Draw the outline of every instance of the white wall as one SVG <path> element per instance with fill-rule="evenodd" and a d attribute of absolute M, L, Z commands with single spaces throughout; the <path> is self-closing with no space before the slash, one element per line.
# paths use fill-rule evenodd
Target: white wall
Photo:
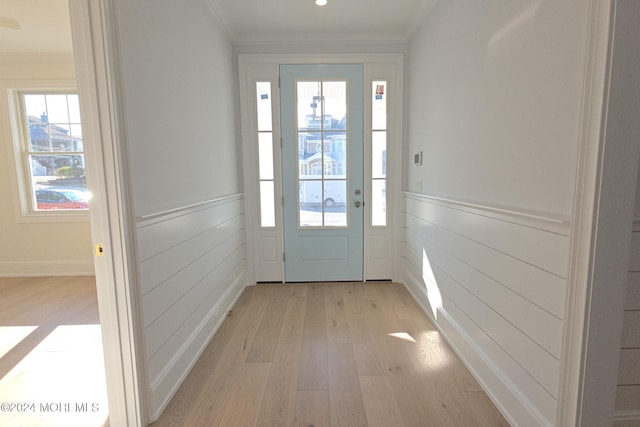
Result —
<path fill-rule="evenodd" d="M 208 9 L 201 0 L 175 1 L 164 0 L 158 1 L 118 2 L 123 60 L 128 139 L 130 144 L 136 214 L 142 215 L 220 196 L 241 192 L 240 151 L 235 127 L 236 113 L 236 76 L 231 46 L 214 21 Z"/>
<path fill-rule="evenodd" d="M 158 417 L 218 328 L 224 320 L 229 309 L 247 284 L 246 246 L 245 242 L 244 199 L 240 196 L 232 196 L 209 203 L 167 214 L 150 217 L 138 223 L 138 231 L 142 309 L 149 390 L 148 399 L 151 421 Z"/>
<path fill-rule="evenodd" d="M 514 213 L 490 210 L 484 207 L 463 205 L 450 201 L 435 200 L 425 196 L 406 193 L 404 201 L 404 250 L 407 286 L 441 330 L 513 425 L 551 425 L 556 416 L 563 329 L 564 304 L 568 270 L 569 229 L 565 225 L 542 218 L 531 218 Z"/>
<path fill-rule="evenodd" d="M 127 140 L 130 154 L 133 195 L 137 220 L 137 238 L 142 316 L 148 389 L 149 422 L 156 419 L 169 401 L 223 319 L 224 315 L 246 284 L 246 253 L 239 137 L 237 130 L 237 78 L 231 46 L 202 0 L 174 1 L 136 1 L 118 0 L 118 10 Z"/>
<path fill-rule="evenodd" d="M 33 88 L 44 89 L 55 87 L 75 87 L 75 72 L 72 54 L 55 55 L 49 54 L 6 54 L 0 57 L 0 154 L 0 219 L 0 276 L 85 275 L 93 274 L 92 246 L 88 216 L 71 222 L 25 222 L 21 217 L 19 202 L 19 193 L 9 110 L 8 90 L 29 89 Z"/>
<path fill-rule="evenodd" d="M 410 56 L 410 126 L 408 155 L 423 151 L 423 167 L 408 166 L 407 190 L 421 192 L 415 182 L 422 181 L 422 193 L 564 215 L 571 213 L 580 120 L 586 42 L 588 2 L 561 2 L 545 0 L 518 2 L 491 0 L 481 2 L 458 0 L 450 2 L 438 2 L 411 43 Z"/>
<path fill-rule="evenodd" d="M 409 110 L 404 211 L 405 224 L 404 243 L 408 286 L 514 426 L 554 425 L 557 417 L 565 303 L 569 271 L 570 231 L 580 139 L 590 2 L 541 0 L 526 2 L 456 0 L 437 3 L 409 46 Z M 423 165 L 413 165 L 412 155 L 422 150 Z"/>

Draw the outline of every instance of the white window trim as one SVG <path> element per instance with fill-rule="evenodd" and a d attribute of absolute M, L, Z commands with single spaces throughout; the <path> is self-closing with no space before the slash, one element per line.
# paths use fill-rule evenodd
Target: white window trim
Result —
<path fill-rule="evenodd" d="M 7 133 L 6 138 L 11 138 L 13 150 L 13 162 L 9 162 L 10 166 L 8 172 L 11 177 L 11 191 L 15 218 L 18 223 L 44 223 L 77 222 L 89 222 L 89 210 L 36 211 L 32 208 L 31 203 L 27 196 L 30 192 L 30 176 L 24 161 L 24 152 L 25 130 L 22 122 L 23 118 L 21 98 L 22 93 L 48 93 L 52 92 L 69 93 L 77 93 L 75 82 L 71 80 L 43 80 L 41 81 L 8 81 L 3 83 L 6 88 L 6 97 L 9 115 L 9 121 L 6 125 Z"/>

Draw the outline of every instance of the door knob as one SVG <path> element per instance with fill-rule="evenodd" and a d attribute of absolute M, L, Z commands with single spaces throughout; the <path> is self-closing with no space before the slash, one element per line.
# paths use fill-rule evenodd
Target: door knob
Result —
<path fill-rule="evenodd" d="M 354 204 L 356 208 L 359 208 L 361 206 L 361 202 L 360 201 L 356 201 Z"/>
<path fill-rule="evenodd" d="M 360 195 L 361 194 L 361 190 L 360 189 L 356 189 L 355 192 L 356 195 Z"/>

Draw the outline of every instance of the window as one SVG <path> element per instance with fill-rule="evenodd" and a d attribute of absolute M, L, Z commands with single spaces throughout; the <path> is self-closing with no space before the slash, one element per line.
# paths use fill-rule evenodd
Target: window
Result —
<path fill-rule="evenodd" d="M 274 169 L 273 146 L 272 112 L 271 95 L 271 82 L 256 82 L 257 97 L 258 149 L 259 175 L 260 197 L 260 225 L 264 228 L 271 228 L 275 227 L 275 192 Z"/>
<path fill-rule="evenodd" d="M 339 80 L 301 80 L 296 82 L 296 94 L 297 128 L 298 141 L 302 140 L 304 149 L 298 153 L 298 214 L 300 227 L 347 227 L 347 190 L 348 162 L 346 148 L 348 131 L 347 108 L 347 80 Z"/>
<path fill-rule="evenodd" d="M 386 93 L 387 81 L 374 81 L 372 85 L 372 127 L 371 131 L 372 145 L 372 164 L 371 189 L 372 193 L 371 198 L 371 222 L 372 226 L 387 226 L 386 204 L 387 200 L 386 193 L 386 187 L 387 179 L 386 175 L 387 165 L 387 95 Z"/>
<path fill-rule="evenodd" d="M 15 128 L 19 158 L 18 170 L 21 171 L 22 201 L 24 211 L 38 214 L 56 212 L 87 211 L 90 195 L 86 188 L 84 151 L 78 95 L 74 93 L 52 92 L 18 92 L 16 97 L 17 109 Z"/>

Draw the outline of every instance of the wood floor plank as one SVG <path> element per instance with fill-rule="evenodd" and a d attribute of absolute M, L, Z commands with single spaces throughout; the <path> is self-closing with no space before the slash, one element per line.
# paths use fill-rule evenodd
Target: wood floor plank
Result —
<path fill-rule="evenodd" d="M 0 426 L 102 427 L 108 425 L 108 408 L 103 353 L 95 281 L 91 276 L 72 277 L 0 278 L 0 402 L 34 402 L 36 411 L 0 413 Z M 97 412 L 62 411 L 49 413 L 41 410 L 39 404 L 49 402 L 70 402 L 75 410 L 75 402 L 85 402 L 96 403 Z"/>
<path fill-rule="evenodd" d="M 326 289 L 326 303 L 327 337 L 329 343 L 347 343 L 351 342 L 351 335 L 347 312 L 345 304 L 344 287 L 341 283 Z"/>
<path fill-rule="evenodd" d="M 314 284 L 307 285 L 307 303 L 305 316 L 300 368 L 298 382 L 298 390 L 324 390 L 328 389 L 327 333 L 326 322 L 325 291 L 325 287 Z"/>
<path fill-rule="evenodd" d="M 298 391 L 296 401 L 296 413 L 293 426 L 297 427 L 331 427 L 331 421 L 329 397 L 329 390 L 312 390 L 310 391 Z"/>
<path fill-rule="evenodd" d="M 226 362 L 223 356 L 237 328 L 243 328 L 246 321 L 251 321 L 251 316 L 260 314 L 255 312 L 257 305 L 256 299 L 263 297 L 258 290 L 249 287 L 242 293 L 233 309 L 235 315 L 225 320 L 218 330 L 215 336 L 180 387 L 178 391 L 165 410 L 159 420 L 151 424 L 154 427 L 162 427 L 183 426 L 186 421 L 196 422 L 196 412 L 205 413 L 206 405 L 215 406 L 215 399 L 210 400 L 203 400 L 204 390 L 209 380 L 213 377 L 218 380 L 215 376 L 215 368 Z M 223 383 L 221 389 L 225 389 Z"/>
<path fill-rule="evenodd" d="M 379 343 L 379 338 L 375 336 L 371 326 L 372 319 L 367 316 L 353 316 L 350 321 L 352 325 L 353 335 L 353 345 L 356 362 L 357 371 L 360 376 L 367 376 L 386 375 L 389 368 L 390 363 L 387 357 L 387 353 L 380 348 Z"/>
<path fill-rule="evenodd" d="M 269 302 L 246 358 L 246 363 L 257 363 L 272 362 L 284 313 L 287 305 L 288 297 L 291 291 L 290 287 L 279 285 L 265 285 L 269 287 Z"/>
<path fill-rule="evenodd" d="M 382 305 L 384 311 L 385 317 L 394 318 L 400 318 L 400 317 L 405 309 L 400 298 L 398 298 L 397 292 L 393 288 L 397 284 L 389 283 L 382 283 L 377 287 L 377 291 L 380 297 L 380 299 L 384 301 Z"/>
<path fill-rule="evenodd" d="M 407 427 L 442 426 L 509 426 L 433 325 L 401 285 L 386 283 L 340 283 L 255 286 L 246 289 L 233 311 L 233 316 L 225 321 L 185 382 L 154 427 L 250 425 L 267 426 L 403 426 Z M 268 337 L 278 336 L 271 363 L 246 363 L 252 347 L 262 346 L 260 335 L 264 329 Z M 265 312 L 276 302 L 271 299 L 277 290 L 287 299 L 280 324 Z M 341 330 L 331 330 L 334 318 L 344 325 Z M 278 331 L 266 331 L 264 324 L 269 324 Z"/>
<path fill-rule="evenodd" d="M 427 369 L 431 373 L 429 382 L 437 392 L 442 403 L 441 408 L 456 425 L 467 425 L 473 423 L 479 426 L 489 426 L 493 425 L 508 426 L 505 420 L 500 420 L 501 416 L 493 404 L 487 404 L 490 400 L 473 377 L 457 357 L 441 335 L 430 322 L 426 323 L 420 319 L 413 319 L 408 321 L 400 321 L 416 340 L 415 359 L 423 369 Z"/>
<path fill-rule="evenodd" d="M 256 426 L 287 426 L 292 424 L 295 414 L 298 377 L 300 366 L 300 357 L 306 305 L 306 298 L 291 293 L 287 301 L 287 306 L 279 333 L 278 341 L 275 350 L 274 360 L 272 364 L 265 393 L 262 400 Z"/>
<path fill-rule="evenodd" d="M 410 319 L 416 317 L 427 319 L 419 305 L 415 301 L 411 295 L 404 286 L 395 283 L 380 290 L 385 295 L 386 301 L 391 301 L 395 308 L 396 314 L 395 318 L 404 319 Z"/>
<path fill-rule="evenodd" d="M 377 291 L 377 287 L 384 287 L 388 284 L 373 284 L 367 283 L 364 290 L 369 297 L 366 303 L 361 305 L 361 315 L 352 316 L 351 321 L 354 326 L 353 342 L 359 376 L 369 376 L 386 375 L 398 366 L 400 362 L 396 354 L 388 348 L 387 343 L 389 331 L 389 322 L 395 318 L 385 308 L 386 301 L 382 302 L 380 295 Z"/>
<path fill-rule="evenodd" d="M 206 396 L 206 399 L 198 398 L 193 402 L 179 425 L 190 426 L 220 426 L 226 406 L 231 402 L 231 391 L 237 382 L 241 381 L 245 366 L 243 362 L 259 326 L 260 320 L 266 308 L 265 299 L 266 290 L 260 287 L 254 287 L 245 291 L 250 296 L 245 307 L 241 310 L 234 306 L 232 317 L 228 317 L 224 323 L 234 323 L 233 332 L 226 344 L 218 351 L 213 351 L 216 357 L 209 360 L 211 368 L 209 373 L 203 378 L 193 378 L 200 390 L 200 396 Z M 207 346 L 213 350 L 218 347 L 216 339 Z M 172 426 L 161 417 L 157 425 Z"/>
<path fill-rule="evenodd" d="M 367 419 L 363 401 L 353 348 L 351 344 L 329 344 L 328 349 L 329 371 L 329 391 L 331 418 L 331 426 L 336 427 L 348 426 L 353 427 L 360 426 L 367 427 Z"/>
<path fill-rule="evenodd" d="M 327 390 L 329 386 L 328 383 L 328 354 L 327 343 L 320 342 L 304 341 L 302 345 L 301 358 L 298 381 L 298 390 Z"/>
<path fill-rule="evenodd" d="M 509 426 L 506 421 L 402 285 L 387 283 L 341 283 L 337 284 L 263 285 L 247 288 L 236 303 L 232 316 L 226 319 L 154 427 L 207 426 L 364 426 Z M 28 348 L 41 348 L 61 360 L 69 357 L 61 351 L 66 343 L 94 342 L 87 334 L 76 340 L 58 334 L 65 330 L 90 333 L 88 327 L 94 327 L 99 334 L 95 284 L 92 278 L 39 278 L 33 279 L 0 279 L 0 321 L 2 326 L 36 326 L 23 336 L 3 338 L 0 350 L 6 354 L 0 360 L 0 369 L 11 373 L 0 380 L 0 400 L 48 400 L 49 386 L 40 386 L 37 393 L 13 367 L 20 366 L 31 356 L 19 357 Z M 68 418 L 59 425 L 104 427 L 107 415 L 103 410 L 97 418 Z M 15 421 L 24 425 L 57 425 L 42 414 L 30 420 L 4 419 L 0 413 L 0 426 Z M 97 386 L 88 373 L 74 389 L 83 390 L 83 398 Z M 68 379 L 57 383 L 56 399 L 62 396 L 60 383 L 74 387 Z M 23 385 L 6 381 L 19 377 Z M 21 398 L 17 395 L 22 389 L 29 397 Z M 99 348 L 99 340 L 91 349 Z M 49 341 L 57 336 L 63 340 Z"/>
<path fill-rule="evenodd" d="M 389 382 L 388 376 L 360 376 L 360 384 L 367 418 L 369 427 L 403 427 L 404 423 L 402 419 L 402 415 L 394 397 L 393 390 Z"/>
<path fill-rule="evenodd" d="M 230 426 L 247 427 L 256 425 L 260 405 L 263 398 L 266 385 L 271 367 L 271 363 L 245 363 L 242 369 L 242 374 L 238 376 L 237 380 L 229 390 L 230 398 L 225 408 L 224 415 L 219 425 L 222 426 Z"/>
<path fill-rule="evenodd" d="M 349 314 L 354 315 L 358 315 L 362 314 L 363 307 L 366 303 L 366 295 L 364 289 L 363 283 L 352 282 L 348 282 L 343 285 L 345 288 L 344 292 L 346 309 L 347 309 Z"/>
<path fill-rule="evenodd" d="M 443 425 L 451 425 L 451 420 L 442 414 L 440 400 L 431 383 L 432 373 L 426 376 L 424 371 L 416 368 L 413 357 L 417 344 L 411 335 L 412 329 L 402 324 L 402 319 L 385 318 L 383 319 L 371 319 L 369 324 L 372 329 L 377 332 L 379 351 L 387 356 L 389 365 L 388 374 L 388 380 L 392 393 L 400 410 L 403 423 L 407 426 L 425 426 L 425 420 L 429 420 L 428 425 L 438 426 Z"/>
<path fill-rule="evenodd" d="M 484 425 L 482 420 L 492 419 L 493 425 L 503 425 L 497 412 L 489 414 L 476 410 L 476 400 L 482 397 L 467 389 L 478 389 L 475 381 L 465 368 L 439 333 L 431 323 L 422 318 L 411 320 L 396 320 L 398 327 L 414 339 L 415 343 L 407 342 L 402 346 L 410 360 L 413 370 L 420 373 L 422 393 L 430 397 L 429 401 L 438 403 L 431 410 L 438 413 L 445 423 L 453 425 Z M 495 410 L 491 405 L 486 409 Z"/>
<path fill-rule="evenodd" d="M 317 284 L 307 284 L 307 304 L 304 328 L 303 340 L 316 341 L 326 341 L 327 337 L 326 324 L 325 287 Z"/>

